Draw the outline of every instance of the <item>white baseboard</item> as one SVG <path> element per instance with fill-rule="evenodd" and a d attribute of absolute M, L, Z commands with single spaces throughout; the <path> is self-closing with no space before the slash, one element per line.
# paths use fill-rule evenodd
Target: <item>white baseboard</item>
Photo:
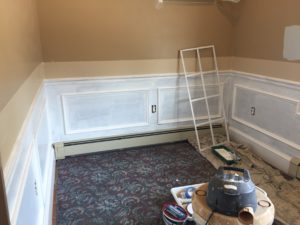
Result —
<path fill-rule="evenodd" d="M 284 173 L 289 174 L 289 170 L 292 157 L 288 155 L 283 153 L 271 146 L 265 144 L 260 141 L 257 140 L 245 133 L 241 131 L 236 128 L 230 127 L 229 130 L 230 130 L 230 134 L 233 139 L 239 143 L 242 143 L 248 145 L 253 151 L 254 152 L 260 156 L 267 162 L 284 172 Z"/>

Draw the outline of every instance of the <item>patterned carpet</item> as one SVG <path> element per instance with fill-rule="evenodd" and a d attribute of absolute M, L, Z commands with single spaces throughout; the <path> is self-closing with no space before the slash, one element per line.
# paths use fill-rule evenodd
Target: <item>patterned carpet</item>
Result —
<path fill-rule="evenodd" d="M 68 158 L 57 161 L 57 174 L 56 207 L 57 225 L 152 225 L 160 225 L 164 224 L 161 217 L 161 207 L 164 202 L 174 201 L 170 192 L 172 187 L 205 182 L 215 173 L 214 167 L 198 153 L 194 149 L 189 143 L 185 142 L 174 143 L 161 145 L 133 148 L 125 150 L 111 151 Z"/>

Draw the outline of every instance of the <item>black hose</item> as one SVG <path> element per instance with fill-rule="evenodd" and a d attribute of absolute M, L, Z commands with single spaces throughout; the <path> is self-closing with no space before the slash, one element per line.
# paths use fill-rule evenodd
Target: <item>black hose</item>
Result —
<path fill-rule="evenodd" d="M 214 211 L 213 209 L 205 224 L 206 225 L 208 225 L 208 223 L 212 217 L 214 213 Z"/>

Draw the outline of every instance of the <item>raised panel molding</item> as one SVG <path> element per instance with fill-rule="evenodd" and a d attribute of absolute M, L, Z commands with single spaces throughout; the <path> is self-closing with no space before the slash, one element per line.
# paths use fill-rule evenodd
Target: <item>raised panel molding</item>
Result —
<path fill-rule="evenodd" d="M 184 115 L 183 117 L 167 119 L 163 119 L 162 113 L 164 105 L 163 100 L 164 92 L 171 91 L 169 90 L 176 92 L 177 94 L 179 89 L 182 89 L 187 93 L 186 88 L 187 90 L 186 86 L 177 86 L 175 87 L 166 87 L 158 88 L 158 124 L 170 124 L 174 123 L 191 122 L 192 118 L 191 113 L 188 114 L 190 115 Z M 221 106 L 220 101 L 218 101 L 217 106 L 215 105 L 210 105 L 211 107 L 218 107 L 217 112 L 217 113 L 211 115 L 211 118 L 216 118 L 221 117 Z M 178 110 L 183 109 L 181 108 L 187 109 L 185 108 L 187 107 L 190 111 L 190 107 L 188 99 L 188 95 L 186 94 L 185 104 L 188 106 L 184 107 L 177 106 Z M 198 120 L 208 120 L 208 116 L 205 114 L 196 116 L 197 121 Z M 217 88 L 218 91 L 218 87 L 217 85 L 209 84 L 210 85 L 205 85 L 211 90 Z M 190 87 L 192 88 L 190 89 L 195 89 L 202 90 L 202 85 L 195 85 Z M 180 104 L 182 99 L 178 98 L 176 103 L 174 105 Z M 207 108 L 205 106 L 205 104 L 203 108 Z M 203 103 L 205 103 L 204 100 Z M 177 117 L 179 113 L 178 112 Z"/>
<path fill-rule="evenodd" d="M 235 84 L 234 86 L 233 95 L 232 112 L 231 116 L 232 120 L 251 128 L 271 138 L 281 142 L 289 146 L 298 150 L 300 150 L 300 145 L 284 137 L 266 129 L 243 119 L 238 117 L 236 114 L 237 109 L 236 108 L 237 102 L 236 104 L 237 98 L 237 89 L 244 89 L 250 91 L 256 92 L 261 94 L 281 99 L 281 100 L 288 101 L 294 104 L 295 104 L 295 115 L 300 116 L 300 100 L 294 99 L 287 96 L 285 96 L 277 94 L 270 92 L 268 92 L 253 88 L 245 86 L 239 84 Z"/>
<path fill-rule="evenodd" d="M 63 119 L 65 134 L 70 134 L 90 132 L 134 127 L 145 126 L 149 125 L 149 89 L 142 89 L 138 90 L 130 90 L 108 91 L 97 91 L 74 93 L 65 93 L 61 95 L 62 103 Z M 107 106 L 127 95 L 126 99 L 127 103 L 125 104 L 125 100 L 118 102 L 119 105 L 124 103 L 121 107 L 105 107 L 105 103 Z M 129 121 L 125 123 L 116 121 L 111 118 L 114 112 L 117 114 L 116 119 L 118 119 L 125 117 Z M 91 105 L 85 105 L 86 115 L 82 109 L 77 109 L 77 110 L 81 110 L 76 112 L 76 104 L 80 106 L 88 102 L 86 100 L 90 100 Z M 109 120 L 112 125 L 106 124 L 101 124 L 101 119 L 100 114 L 95 116 L 95 112 L 101 112 L 104 114 L 103 121 Z M 102 111 L 101 106 L 105 110 L 113 108 L 118 109 L 114 111 Z M 74 128 L 74 123 L 82 125 L 82 128 Z M 128 104 L 134 103 L 134 100 L 136 104 L 130 106 L 134 107 L 136 108 L 128 108 Z M 99 98 L 99 104 L 101 101 L 101 104 L 96 105 L 95 98 Z M 75 101 L 74 107 L 72 112 L 72 102 L 69 101 Z M 77 118 L 73 118 L 77 116 L 82 116 L 81 121 Z M 128 115 L 121 115 L 122 110 Z M 91 121 L 93 116 L 96 120 Z M 130 117 L 134 121 L 130 122 Z M 82 100 L 81 104 L 77 103 Z M 75 114 L 70 114 L 75 111 Z M 81 124 L 86 123 L 85 126 Z M 95 125 L 93 127 L 89 124 Z M 90 109 L 94 107 L 94 110 Z M 127 113 L 131 112 L 130 115 Z"/>

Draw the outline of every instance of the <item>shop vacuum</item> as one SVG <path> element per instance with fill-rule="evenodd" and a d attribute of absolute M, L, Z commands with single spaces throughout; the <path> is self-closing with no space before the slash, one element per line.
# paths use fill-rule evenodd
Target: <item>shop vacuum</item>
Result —
<path fill-rule="evenodd" d="M 273 223 L 275 211 L 274 206 L 271 201 L 267 196 L 266 192 L 255 186 L 251 179 L 250 174 L 248 170 L 234 167 L 220 167 L 215 175 L 208 184 L 206 183 L 201 185 L 195 192 L 193 196 L 192 203 L 194 212 L 193 216 L 196 223 L 200 225 L 210 224 L 211 225 L 241 225 L 245 224 L 264 225 L 269 225 Z"/>

